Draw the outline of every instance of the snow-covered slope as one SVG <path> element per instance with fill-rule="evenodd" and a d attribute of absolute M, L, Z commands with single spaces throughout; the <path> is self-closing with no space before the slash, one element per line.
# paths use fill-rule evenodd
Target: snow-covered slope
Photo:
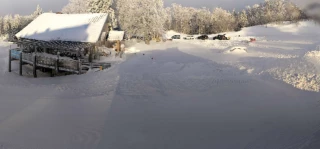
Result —
<path fill-rule="evenodd" d="M 179 148 L 190 149 L 200 148 L 205 149 L 314 149 L 320 148 L 319 71 L 319 52 L 317 48 L 320 44 L 319 26 L 315 26 L 312 22 L 301 22 L 301 27 L 289 24 L 261 26 L 246 28 L 240 32 L 226 33 L 232 37 L 230 41 L 193 41 L 177 40 L 146 45 L 142 43 L 128 44 L 125 58 L 121 61 L 114 58 L 105 59 L 112 62 L 112 68 L 101 72 L 91 72 L 86 74 L 51 78 L 47 77 L 33 78 L 28 73 L 28 67 L 24 67 L 24 77 L 19 77 L 18 72 L 18 62 L 13 63 L 13 72 L 7 73 L 9 43 L 1 43 L 0 52 L 0 149 L 31 149 L 35 148 L 48 149 L 66 148 L 87 149 L 125 149 L 132 148 L 136 149 L 155 148 L 175 149 Z M 258 39 L 253 44 L 247 41 L 252 37 Z M 289 32 L 290 26 L 299 30 Z"/>
<path fill-rule="evenodd" d="M 231 32 L 223 33 L 232 38 L 230 41 L 217 41 L 209 40 L 205 41 L 197 40 L 192 41 L 180 40 L 174 40 L 178 44 L 192 44 L 205 50 L 199 50 L 195 51 L 191 50 L 185 50 L 185 52 L 212 60 L 219 63 L 227 63 L 230 65 L 243 69 L 245 68 L 258 75 L 265 74 L 271 75 L 275 78 L 281 80 L 298 88 L 304 90 L 320 92 L 319 68 L 320 64 L 318 60 L 317 62 L 320 42 L 320 29 L 319 25 L 313 22 L 305 21 L 306 22 L 293 23 L 285 22 L 282 24 L 271 24 L 246 28 L 239 32 Z M 249 42 L 250 38 L 256 38 L 257 42 Z M 211 37 L 216 35 L 210 35 Z"/>

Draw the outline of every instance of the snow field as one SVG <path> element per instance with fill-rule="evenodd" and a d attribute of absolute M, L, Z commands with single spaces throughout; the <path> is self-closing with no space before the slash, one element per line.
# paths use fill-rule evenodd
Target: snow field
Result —
<path fill-rule="evenodd" d="M 191 41 L 177 40 L 157 43 L 153 41 L 150 46 L 143 43 L 128 43 L 125 59 L 119 59 L 112 56 L 102 60 L 113 64 L 111 68 L 100 72 L 89 72 L 83 75 L 75 75 L 51 78 L 43 76 L 35 79 L 25 74 L 21 77 L 17 74 L 18 67 L 17 62 L 13 62 L 13 73 L 7 73 L 7 60 L 9 43 L 1 43 L 0 54 L 0 148 L 26 149 L 41 148 L 45 149 L 68 148 L 86 149 L 91 148 L 125 149 L 130 148 L 163 148 L 170 149 L 183 148 L 187 149 L 202 148 L 213 148 L 226 149 L 230 148 L 259 149 L 268 148 L 272 149 L 281 148 L 303 149 L 318 148 L 320 124 L 319 96 L 319 53 L 317 49 L 320 37 L 316 30 L 308 30 L 308 28 L 319 29 L 310 22 L 301 22 L 302 26 L 296 31 L 292 29 L 295 25 L 258 26 L 244 29 L 239 32 L 230 33 L 231 41 Z M 250 38 L 256 38 L 257 42 L 247 42 Z"/>

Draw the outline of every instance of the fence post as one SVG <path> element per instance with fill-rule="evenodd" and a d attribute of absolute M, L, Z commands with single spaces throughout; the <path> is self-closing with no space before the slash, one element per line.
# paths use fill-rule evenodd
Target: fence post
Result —
<path fill-rule="evenodd" d="M 59 70 L 59 68 L 57 67 L 59 67 L 58 63 L 59 65 L 59 61 L 58 58 L 55 62 L 55 73 L 58 74 Z"/>
<path fill-rule="evenodd" d="M 35 54 L 33 60 L 34 60 L 33 63 L 33 72 L 34 78 L 37 78 L 37 69 L 36 71 L 37 66 L 36 61 L 37 59 Z"/>
<path fill-rule="evenodd" d="M 23 63 L 22 58 L 22 52 L 20 53 L 19 62 L 19 73 L 21 77 L 22 75 L 22 67 Z"/>
<path fill-rule="evenodd" d="M 12 62 L 11 57 L 11 48 L 9 51 L 9 65 L 8 63 L 9 67 L 8 65 L 8 71 L 11 72 L 11 60 Z"/>
<path fill-rule="evenodd" d="M 80 76 L 82 69 L 82 63 L 80 59 L 78 59 L 78 73 Z"/>
<path fill-rule="evenodd" d="M 56 74 L 60 73 L 59 72 L 59 58 L 60 52 L 58 52 L 57 55 L 57 59 L 55 65 L 56 70 Z"/>

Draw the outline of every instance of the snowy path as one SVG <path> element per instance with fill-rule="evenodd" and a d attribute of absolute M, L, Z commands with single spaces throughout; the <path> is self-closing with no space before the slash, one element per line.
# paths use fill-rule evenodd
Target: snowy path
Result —
<path fill-rule="evenodd" d="M 119 149 L 134 148 L 166 148 L 170 149 L 183 148 L 187 149 L 200 148 L 249 148 L 282 148 L 289 147 L 298 148 L 313 140 L 320 139 L 315 135 L 320 126 L 320 119 L 317 118 L 320 113 L 319 94 L 299 90 L 291 86 L 271 79 L 266 81 L 248 74 L 246 70 L 240 70 L 236 68 L 182 52 L 176 48 L 164 50 L 155 50 L 147 52 L 144 57 L 141 53 L 131 56 L 127 61 L 105 72 L 86 74 L 87 75 L 50 78 L 27 79 L 7 73 L 2 76 L 0 112 L 0 143 L 2 148 L 26 149 L 37 148 L 53 149 L 58 148 L 115 148 Z M 153 61 L 150 57 L 155 57 Z"/>
<path fill-rule="evenodd" d="M 138 55 L 121 65 L 119 72 L 120 78 L 117 93 L 111 107 L 105 126 L 102 140 L 97 148 L 115 148 L 120 149 L 131 148 L 135 149 L 144 148 L 184 148 L 188 149 L 197 148 L 218 148 L 222 149 L 233 148 L 259 149 L 264 148 L 299 148 L 306 145 L 316 131 L 320 129 L 320 119 L 316 118 L 320 111 L 318 102 L 320 95 L 316 93 L 302 91 L 275 80 L 263 80 L 249 76 L 245 73 L 229 66 L 218 64 L 201 58 L 186 54 L 174 49 L 169 49 L 165 51 L 152 51 L 144 56 Z M 157 59 L 151 60 L 147 55 L 157 55 Z"/>

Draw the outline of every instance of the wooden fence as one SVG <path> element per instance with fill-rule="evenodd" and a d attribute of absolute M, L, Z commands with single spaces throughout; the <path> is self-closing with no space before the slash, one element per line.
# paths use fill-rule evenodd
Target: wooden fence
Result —
<path fill-rule="evenodd" d="M 23 52 L 19 49 L 11 49 L 9 53 L 9 72 L 11 72 L 11 61 L 15 60 L 19 60 L 20 61 L 20 65 L 19 74 L 22 75 L 22 65 L 24 64 L 28 64 L 32 65 L 34 70 L 33 71 L 34 77 L 37 77 L 36 70 L 38 68 L 44 68 L 51 69 L 53 74 L 53 72 L 57 73 L 60 71 L 62 71 L 74 73 L 81 74 L 82 66 L 82 62 L 81 60 L 77 60 L 59 59 L 59 57 L 55 57 L 57 58 L 47 56 L 39 55 L 32 53 L 25 53 Z"/>

